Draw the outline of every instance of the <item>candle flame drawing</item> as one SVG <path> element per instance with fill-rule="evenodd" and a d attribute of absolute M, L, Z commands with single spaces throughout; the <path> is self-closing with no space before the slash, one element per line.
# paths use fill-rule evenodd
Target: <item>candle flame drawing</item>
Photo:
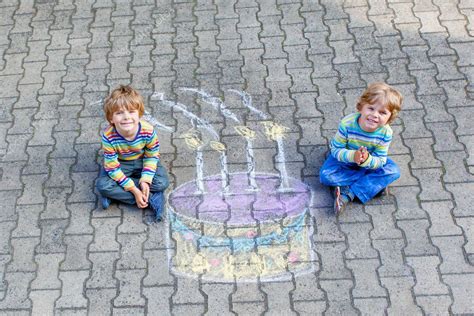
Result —
<path fill-rule="evenodd" d="M 199 149 L 203 144 L 203 142 L 200 138 L 199 140 L 197 132 L 198 131 L 192 130 L 183 134 L 182 136 L 185 140 L 186 143 L 190 149 L 195 150 Z"/>
<path fill-rule="evenodd" d="M 221 153 L 225 151 L 226 150 L 226 146 L 222 143 L 217 141 L 210 141 L 210 147 L 215 150 Z"/>
<path fill-rule="evenodd" d="M 265 130 L 265 134 L 266 134 L 268 139 L 271 140 L 275 141 L 279 139 L 280 138 L 284 138 L 284 134 L 289 130 L 289 128 L 274 122 L 269 121 L 265 121 L 261 123 L 264 125 Z"/>
<path fill-rule="evenodd" d="M 236 132 L 247 139 L 254 139 L 256 136 L 256 132 L 245 126 L 236 126 L 233 128 L 237 131 Z"/>

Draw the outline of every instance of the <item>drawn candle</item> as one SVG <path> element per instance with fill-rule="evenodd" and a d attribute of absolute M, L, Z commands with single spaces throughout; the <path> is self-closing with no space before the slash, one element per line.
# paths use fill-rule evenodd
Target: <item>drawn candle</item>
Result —
<path fill-rule="evenodd" d="M 255 162 L 253 150 L 252 141 L 255 137 L 256 133 L 252 130 L 245 126 L 235 126 L 234 129 L 242 136 L 246 139 L 247 143 L 247 148 L 246 152 L 247 160 L 247 172 L 249 184 L 249 190 L 255 191 L 259 189 L 258 188 L 255 178 Z"/>
<path fill-rule="evenodd" d="M 211 147 L 220 153 L 221 168 L 221 172 L 224 192 L 228 192 L 229 186 L 229 178 L 227 164 L 226 150 L 225 145 L 216 140 L 219 140 L 219 136 L 212 126 L 208 122 L 204 120 L 192 113 L 188 111 L 185 105 L 179 103 L 175 103 L 167 100 L 161 100 L 164 104 L 172 108 L 176 109 L 180 111 L 193 122 L 195 122 L 198 128 L 204 129 L 212 135 L 215 140 L 210 142 Z"/>
<path fill-rule="evenodd" d="M 220 153 L 221 171 L 222 185 L 222 187 L 224 194 L 229 192 L 229 174 L 227 166 L 227 163 L 226 148 L 224 144 L 220 142 L 216 141 L 210 141 L 210 147 Z"/>
<path fill-rule="evenodd" d="M 156 127 L 157 129 L 166 131 L 171 133 L 174 131 L 173 128 L 170 127 L 163 124 L 155 119 L 149 112 L 145 111 L 143 117 L 144 119 Z"/>
<path fill-rule="evenodd" d="M 276 164 L 280 172 L 281 181 L 279 191 L 287 191 L 289 188 L 289 183 L 287 171 L 286 169 L 285 158 L 283 142 L 284 134 L 289 128 L 273 122 L 267 121 L 262 122 L 265 128 L 265 133 L 270 140 L 276 141 L 277 145 L 277 151 Z"/>
<path fill-rule="evenodd" d="M 203 180 L 203 155 L 202 151 L 203 143 L 198 137 L 197 131 L 192 130 L 182 135 L 184 138 L 186 143 L 191 150 L 195 150 L 196 154 L 196 184 L 197 190 L 196 194 L 201 194 L 205 193 L 204 185 Z"/>

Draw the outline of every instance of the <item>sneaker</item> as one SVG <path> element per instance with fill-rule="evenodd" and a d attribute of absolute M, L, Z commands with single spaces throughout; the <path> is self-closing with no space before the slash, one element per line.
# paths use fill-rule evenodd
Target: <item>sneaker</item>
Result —
<path fill-rule="evenodd" d="M 341 186 L 340 188 L 340 192 L 342 196 L 347 198 L 348 201 L 353 201 L 355 196 L 353 192 L 351 191 L 349 186 Z"/>
<path fill-rule="evenodd" d="M 106 197 L 101 196 L 103 197 L 101 197 L 101 201 L 102 209 L 106 210 L 104 209 L 106 209 L 110 206 L 111 202 L 111 199 Z"/>
<path fill-rule="evenodd" d="M 349 201 L 349 199 L 341 193 L 341 188 L 338 186 L 336 186 L 334 192 L 335 197 L 334 206 L 334 210 L 336 217 L 343 213 Z"/>
<path fill-rule="evenodd" d="M 387 187 L 383 189 L 378 193 L 377 193 L 376 197 L 381 197 L 390 195 L 389 194 L 389 188 Z"/>
<path fill-rule="evenodd" d="M 163 220 L 160 217 L 159 219 L 154 216 L 146 216 L 145 218 L 145 222 L 147 225 L 151 225 L 159 223 Z"/>
<path fill-rule="evenodd" d="M 154 192 L 156 193 L 152 193 L 149 199 L 149 203 L 152 210 L 154 211 L 155 215 L 155 221 L 159 223 L 162 219 L 162 215 L 164 207 L 164 199 L 163 192 Z"/>

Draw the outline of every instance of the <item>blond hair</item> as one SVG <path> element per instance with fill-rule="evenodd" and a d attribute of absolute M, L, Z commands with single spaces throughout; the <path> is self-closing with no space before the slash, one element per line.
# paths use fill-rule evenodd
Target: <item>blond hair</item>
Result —
<path fill-rule="evenodd" d="M 121 85 L 112 91 L 109 96 L 105 99 L 104 108 L 105 115 L 107 120 L 111 122 L 114 112 L 115 112 L 121 109 L 132 110 L 137 110 L 139 113 L 139 117 L 143 116 L 145 110 L 142 96 L 140 95 L 138 91 L 127 85 Z"/>
<path fill-rule="evenodd" d="M 403 96 L 399 91 L 392 87 L 387 84 L 381 82 L 377 82 L 369 85 L 360 97 L 357 103 L 357 110 L 360 111 L 365 104 L 373 104 L 378 101 L 388 108 L 391 114 L 387 124 L 391 123 L 398 115 L 401 110 L 401 106 L 403 101 Z"/>

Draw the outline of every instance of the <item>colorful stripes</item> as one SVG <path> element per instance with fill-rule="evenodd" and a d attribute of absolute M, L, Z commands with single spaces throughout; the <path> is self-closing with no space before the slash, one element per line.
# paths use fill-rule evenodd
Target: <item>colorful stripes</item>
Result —
<path fill-rule="evenodd" d="M 355 153 L 360 146 L 365 146 L 370 154 L 368 160 L 360 166 L 371 169 L 376 169 L 385 165 L 388 153 L 388 149 L 392 139 L 393 132 L 390 126 L 386 125 L 381 127 L 372 133 L 366 132 L 359 127 L 358 120 L 361 114 L 357 113 L 353 113 L 343 118 L 340 123 L 336 134 L 331 141 L 330 146 L 332 156 L 339 161 L 349 163 L 354 163 L 354 157 Z"/>
<path fill-rule="evenodd" d="M 110 125 L 104 130 L 102 137 L 102 145 L 104 160 L 104 168 L 108 175 L 127 191 L 131 190 L 135 186 L 134 182 L 123 173 L 121 169 L 119 160 L 132 160 L 143 159 L 143 168 L 140 181 L 151 183 L 156 172 L 157 164 L 160 158 L 159 149 L 159 141 L 156 133 L 152 125 L 145 121 L 141 121 L 138 133 L 134 140 L 129 141 L 124 138 L 115 130 L 114 126 Z"/>

